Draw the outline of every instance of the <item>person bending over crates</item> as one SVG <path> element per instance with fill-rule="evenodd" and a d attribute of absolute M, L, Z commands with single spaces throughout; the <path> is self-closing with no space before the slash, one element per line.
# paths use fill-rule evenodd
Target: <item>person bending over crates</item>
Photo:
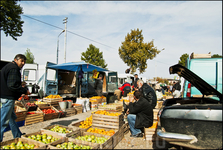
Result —
<path fill-rule="evenodd" d="M 134 98 L 130 98 L 129 108 L 126 113 L 128 115 L 127 118 L 129 125 L 131 133 L 130 137 L 143 137 L 144 127 L 147 128 L 152 126 L 153 124 L 153 109 L 151 105 L 149 103 L 142 95 L 140 91 L 135 91 L 134 94 Z M 133 100 L 135 99 L 135 101 L 133 104 Z"/>

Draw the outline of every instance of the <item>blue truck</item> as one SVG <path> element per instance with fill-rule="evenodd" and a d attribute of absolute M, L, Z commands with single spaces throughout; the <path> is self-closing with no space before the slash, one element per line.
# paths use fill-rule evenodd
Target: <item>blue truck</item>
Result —
<path fill-rule="evenodd" d="M 186 67 L 190 70 L 196 74 L 204 80 L 209 84 L 215 88 L 215 89 L 221 93 L 222 93 L 222 58 L 192 58 L 188 57 L 186 63 Z M 190 83 L 187 81 L 185 81 L 183 93 L 183 97 L 195 97 L 202 96 L 201 92 L 195 87 Z M 213 98 L 215 98 L 214 95 Z"/>

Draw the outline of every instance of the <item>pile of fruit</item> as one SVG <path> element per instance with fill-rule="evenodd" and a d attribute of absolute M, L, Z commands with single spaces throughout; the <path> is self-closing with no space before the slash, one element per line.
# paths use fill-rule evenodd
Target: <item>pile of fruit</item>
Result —
<path fill-rule="evenodd" d="M 112 116 L 118 116 L 122 114 L 120 113 L 113 113 L 103 110 L 99 110 L 94 113 L 97 114 L 98 114 Z"/>
<path fill-rule="evenodd" d="M 91 116 L 86 118 L 87 119 L 82 122 L 80 122 L 80 126 L 78 127 L 86 129 L 90 127 L 91 125 L 92 127 L 92 114 Z"/>
<path fill-rule="evenodd" d="M 48 104 L 46 102 L 36 101 L 37 102 L 33 102 L 38 105 L 39 104 Z"/>
<path fill-rule="evenodd" d="M 68 142 L 68 144 L 66 141 L 65 143 L 59 144 L 56 145 L 57 148 L 64 149 L 91 149 L 93 148 L 89 146 L 77 145 L 76 144 L 72 142 Z"/>
<path fill-rule="evenodd" d="M 103 97 L 99 96 L 95 96 L 91 97 L 91 99 L 101 99 Z"/>
<path fill-rule="evenodd" d="M 108 140 L 107 138 L 103 137 L 97 137 L 93 135 L 87 135 L 83 136 L 79 136 L 76 138 L 74 138 L 82 141 L 86 141 L 94 143 L 102 144 Z"/>
<path fill-rule="evenodd" d="M 65 133 L 71 133 L 72 131 L 65 128 L 61 127 L 57 125 L 50 129 L 50 131 L 61 133 L 67 134 Z"/>
<path fill-rule="evenodd" d="M 127 99 L 122 99 L 119 101 L 129 102 L 131 102 Z"/>
<path fill-rule="evenodd" d="M 51 95 L 53 94 L 50 95 L 46 97 L 43 98 L 46 98 L 52 99 L 55 98 L 63 98 L 59 95 Z"/>
<path fill-rule="evenodd" d="M 154 122 L 152 126 L 148 128 L 157 128 L 158 122 Z"/>
<path fill-rule="evenodd" d="M 56 113 L 56 111 L 52 109 L 43 109 L 43 111 L 42 109 L 43 113 L 47 114 Z"/>
<path fill-rule="evenodd" d="M 12 143 L 9 145 L 2 146 L 1 149 L 31 149 L 38 148 L 38 146 L 36 146 L 33 144 L 30 145 L 26 143 L 21 142 L 23 141 L 19 141 L 16 143 Z"/>
<path fill-rule="evenodd" d="M 29 100 L 29 99 L 28 95 L 23 96 L 25 97 L 21 96 L 18 100 L 22 100 L 23 97 L 24 99 L 25 100 Z"/>
<path fill-rule="evenodd" d="M 34 135 L 28 136 L 28 138 L 33 140 L 42 142 L 43 143 L 48 144 L 53 142 L 59 140 L 59 138 L 56 138 L 51 135 L 43 134 L 42 135 L 38 134 L 39 135 Z"/>
<path fill-rule="evenodd" d="M 132 93 L 133 95 L 135 91 L 134 91 L 127 93 L 131 95 Z"/>
<path fill-rule="evenodd" d="M 35 107 L 37 105 L 33 102 L 29 103 L 31 102 L 27 102 L 26 105 L 28 105 L 30 107 Z"/>
<path fill-rule="evenodd" d="M 88 132 L 101 134 L 105 135 L 112 136 L 116 133 L 115 132 L 114 130 L 105 131 L 107 130 L 94 128 L 90 128 L 86 131 Z"/>

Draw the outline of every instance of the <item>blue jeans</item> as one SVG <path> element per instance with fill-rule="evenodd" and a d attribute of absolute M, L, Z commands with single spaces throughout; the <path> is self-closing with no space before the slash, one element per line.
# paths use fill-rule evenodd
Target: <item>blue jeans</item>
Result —
<path fill-rule="evenodd" d="M 22 134 L 15 120 L 17 119 L 17 117 L 14 111 L 14 105 L 15 101 L 11 99 L 5 99 L 1 98 L 2 107 L 0 108 L 1 116 L 1 121 L 0 125 L 1 123 L 0 130 L 1 128 L 0 142 L 2 142 L 3 138 L 4 131 L 7 127 L 9 125 L 14 138 L 21 137 Z"/>
<path fill-rule="evenodd" d="M 134 114 L 128 114 L 127 119 L 129 124 L 130 130 L 132 135 L 136 135 L 142 132 L 141 131 L 140 129 L 136 129 L 135 126 L 136 115 Z"/>

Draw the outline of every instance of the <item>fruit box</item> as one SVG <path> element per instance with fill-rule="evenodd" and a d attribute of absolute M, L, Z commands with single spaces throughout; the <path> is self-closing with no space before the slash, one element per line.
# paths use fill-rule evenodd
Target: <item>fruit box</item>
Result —
<path fill-rule="evenodd" d="M 124 137 L 123 132 L 119 132 L 121 131 L 121 129 L 117 130 L 118 129 L 106 128 L 102 128 L 104 127 L 99 128 L 97 127 L 91 126 L 91 128 L 104 129 L 105 131 L 114 130 L 115 132 L 115 134 L 109 137 L 112 137 L 113 143 L 112 141 L 113 145 L 113 148 L 115 148 L 115 147 L 123 138 Z M 96 136 L 98 135 L 102 135 L 104 134 L 94 133 Z"/>
<path fill-rule="evenodd" d="M 89 144 L 93 142 L 84 141 L 76 139 L 75 138 L 79 137 L 77 136 L 93 135 L 97 137 L 104 137 L 108 139 L 107 141 L 101 144 L 98 145 L 100 145 L 100 149 L 113 149 L 113 138 L 109 136 L 100 134 L 93 133 L 87 132 L 81 132 L 74 134 L 70 137 L 68 138 L 72 138 L 76 140 L 79 142 L 80 142 L 84 144 Z"/>
<path fill-rule="evenodd" d="M 73 129 L 74 130 L 80 130 L 80 132 L 84 132 L 88 130 L 90 127 L 86 128 L 82 128 L 78 127 L 82 124 L 79 124 L 85 120 L 83 120 L 76 123 L 72 123 L 74 124 L 71 123 L 70 125 L 67 126 Z"/>
<path fill-rule="evenodd" d="M 75 108 L 76 112 L 76 114 L 79 114 L 83 112 L 83 108 L 81 104 L 76 104 L 75 102 L 72 106 Z"/>
<path fill-rule="evenodd" d="M 121 114 L 118 116 L 112 116 L 97 114 L 93 113 L 92 116 L 92 126 L 103 127 L 105 128 L 120 129 L 124 123 L 124 118 L 123 114 Z"/>
<path fill-rule="evenodd" d="M 123 139 L 125 134 L 127 134 L 129 130 L 129 126 L 128 123 L 124 124 L 118 131 L 118 133 L 116 133 L 113 137 L 113 148 L 115 148 L 118 143 Z"/>
<path fill-rule="evenodd" d="M 21 102 L 24 106 L 27 111 L 36 111 L 37 110 L 37 106 L 34 102 L 36 101 L 34 100 L 26 100 L 22 99 Z M 30 103 L 34 103 L 34 105 L 33 106 L 27 105 Z"/>
<path fill-rule="evenodd" d="M 47 145 L 46 144 L 35 141 L 29 139 L 21 138 L 16 138 L 14 139 L 13 139 L 6 141 L 0 143 L 0 149 L 3 149 L 2 146 L 10 145 L 12 143 L 18 143 L 20 140 L 23 144 L 26 143 L 30 145 L 33 144 L 39 148 L 33 148 L 36 149 L 46 149 L 47 147 Z"/>
<path fill-rule="evenodd" d="M 51 125 L 46 127 L 40 130 L 46 130 L 50 132 L 55 133 L 63 137 L 67 137 L 77 132 L 80 132 L 80 130 L 76 129 L 77 130 L 72 130 L 74 129 L 66 126 L 65 126 L 57 124 L 53 125 Z M 67 130 L 73 131 L 69 133 L 61 133 L 49 130 L 55 127 L 56 126 L 58 126 L 66 129 Z"/>
<path fill-rule="evenodd" d="M 46 102 L 56 102 L 63 101 L 63 98 L 43 98 L 43 101 Z"/>
<path fill-rule="evenodd" d="M 43 112 L 44 109 L 50 109 L 55 110 L 55 113 L 51 113 L 47 114 L 44 113 L 44 121 L 53 119 L 58 118 L 59 118 L 59 116 L 60 112 L 54 107 L 52 106 L 48 106 L 46 107 L 40 107 L 39 109 Z"/>
<path fill-rule="evenodd" d="M 159 111 L 159 109 L 153 109 L 153 120 L 157 121 L 155 120 L 157 120 L 157 116 Z"/>
<path fill-rule="evenodd" d="M 51 132 L 47 130 L 40 130 L 40 131 L 28 134 L 22 135 L 21 138 L 26 139 L 40 143 L 42 143 L 42 142 L 27 138 L 30 136 L 35 135 L 36 136 L 37 135 L 41 135 L 45 134 L 48 135 L 46 136 L 51 135 L 52 137 L 59 138 L 59 140 L 65 138 L 66 137 L 63 137 L 59 135 L 54 132 Z M 47 144 L 51 144 L 57 141 L 59 141 L 57 140 L 55 141 Z M 45 145 L 47 145 L 46 143 Z"/>
<path fill-rule="evenodd" d="M 27 113 L 26 109 L 19 106 L 15 106 L 15 111 L 17 118 L 15 121 L 17 122 L 22 121 L 24 121 L 26 117 L 26 113 Z"/>
<path fill-rule="evenodd" d="M 98 109 L 103 110 L 112 110 L 116 112 L 122 112 L 122 110 L 123 106 L 119 104 L 106 104 L 108 105 L 98 106 Z"/>
<path fill-rule="evenodd" d="M 153 124 L 154 125 L 148 128 L 144 128 L 144 129 L 145 137 L 144 135 L 145 139 L 146 140 L 155 141 L 156 139 L 156 134 L 157 126 L 158 122 L 156 121 L 154 121 Z"/>
<path fill-rule="evenodd" d="M 34 123 L 43 122 L 44 120 L 44 115 L 42 111 L 38 108 L 37 107 L 37 111 L 29 111 L 35 114 L 27 114 L 25 118 L 25 125 L 29 125 Z M 27 113 L 29 113 L 28 111 Z"/>
<path fill-rule="evenodd" d="M 84 141 L 77 140 L 72 138 L 65 138 L 63 139 L 62 139 L 58 141 L 54 142 L 54 143 L 47 146 L 49 149 L 60 149 L 62 148 L 57 148 L 56 145 L 61 144 L 65 142 L 68 142 L 66 143 L 71 142 L 72 142 L 76 145 L 81 146 L 79 145 L 89 146 L 93 148 L 91 149 L 99 149 L 100 145 L 96 143 L 90 143 L 92 142 L 84 143 Z"/>

